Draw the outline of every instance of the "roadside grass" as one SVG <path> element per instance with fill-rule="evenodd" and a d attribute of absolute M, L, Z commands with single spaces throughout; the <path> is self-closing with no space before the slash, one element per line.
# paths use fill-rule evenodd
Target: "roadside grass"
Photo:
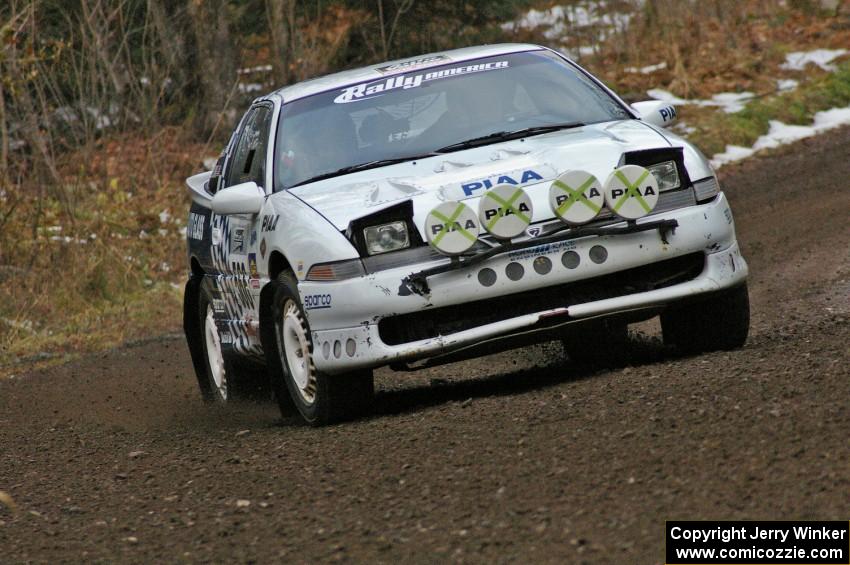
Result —
<path fill-rule="evenodd" d="M 724 151 L 726 145 L 752 146 L 758 137 L 768 132 L 770 120 L 775 120 L 791 125 L 811 125 L 816 113 L 833 108 L 850 106 L 850 60 L 837 65 L 837 70 L 831 73 L 817 71 L 817 75 L 802 83 L 796 90 L 755 99 L 739 112 L 730 114 L 716 109 L 706 108 L 684 107 L 680 115 L 682 120 L 696 129 L 686 137 L 695 142 L 708 156 Z"/>
<path fill-rule="evenodd" d="M 165 129 L 152 136 L 128 135 L 98 141 L 97 145 L 63 157 L 61 165 L 68 201 L 59 200 L 45 186 L 6 192 L 0 200 L 0 218 L 6 218 L 0 230 L 0 375 L 13 373 L 21 363 L 43 362 L 116 346 L 124 342 L 178 330 L 182 313 L 182 285 L 185 280 L 185 217 L 189 200 L 182 180 L 200 167 L 201 145 L 185 142 L 177 129 Z"/>

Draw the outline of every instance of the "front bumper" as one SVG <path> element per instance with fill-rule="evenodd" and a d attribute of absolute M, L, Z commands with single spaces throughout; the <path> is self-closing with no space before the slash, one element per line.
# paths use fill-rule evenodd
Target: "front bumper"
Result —
<path fill-rule="evenodd" d="M 748 267 L 738 248 L 731 211 L 723 193 L 709 203 L 670 211 L 644 218 L 637 223 L 665 219 L 677 220 L 678 226 L 665 243 L 657 231 L 569 239 L 568 233 L 561 241 L 529 249 L 497 255 L 479 264 L 428 277 L 428 294 L 411 293 L 401 282 L 409 275 L 430 265 L 415 265 L 387 270 L 354 279 L 330 283 L 300 282 L 300 287 L 314 341 L 314 363 L 319 370 L 331 374 L 401 362 L 430 358 L 515 333 L 531 331 L 545 322 L 550 330 L 554 321 L 565 324 L 584 319 L 655 307 L 736 286 L 746 281 Z M 391 345 L 381 339 L 378 324 L 383 318 L 479 302 L 580 281 L 592 282 L 596 278 L 698 252 L 706 255 L 702 271 L 691 279 L 658 289 L 575 303 L 575 298 L 565 294 L 563 304 L 435 337 Z M 489 268 L 497 276 L 491 286 L 484 286 L 479 272 Z M 543 273 L 535 269 L 534 260 L 540 257 L 549 258 L 550 271 Z M 561 260 L 568 251 L 572 261 Z"/>

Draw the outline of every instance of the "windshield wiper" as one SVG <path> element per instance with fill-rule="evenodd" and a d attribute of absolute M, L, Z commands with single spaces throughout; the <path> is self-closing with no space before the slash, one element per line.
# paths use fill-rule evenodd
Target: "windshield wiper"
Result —
<path fill-rule="evenodd" d="M 579 122 L 564 123 L 530 127 L 511 131 L 501 131 L 474 138 L 449 145 L 436 150 L 437 153 L 446 153 L 508 140 L 542 134 L 555 131 L 580 127 L 586 124 Z"/>
<path fill-rule="evenodd" d="M 306 184 L 342 175 L 364 170 L 405 162 L 431 157 L 438 155 L 435 151 L 419 155 L 408 156 L 377 160 L 362 163 L 344 167 L 331 172 L 323 173 L 299 182 L 288 188 L 294 188 Z"/>

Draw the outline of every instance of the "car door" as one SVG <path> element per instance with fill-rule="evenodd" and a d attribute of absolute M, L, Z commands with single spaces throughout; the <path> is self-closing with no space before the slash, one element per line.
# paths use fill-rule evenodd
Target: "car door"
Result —
<path fill-rule="evenodd" d="M 222 341 L 230 340 L 230 344 L 238 353 L 248 355 L 261 355 L 258 330 L 259 282 L 256 259 L 259 224 L 261 216 L 235 214 L 225 216 L 212 214 L 211 256 L 222 301 L 220 324 L 227 327 L 227 335 L 223 334 Z M 220 180 L 218 190 L 225 191 L 234 186 L 247 182 L 254 182 L 262 188 L 266 183 L 266 160 L 273 109 L 271 103 L 262 103 L 251 108 L 242 121 Z"/>

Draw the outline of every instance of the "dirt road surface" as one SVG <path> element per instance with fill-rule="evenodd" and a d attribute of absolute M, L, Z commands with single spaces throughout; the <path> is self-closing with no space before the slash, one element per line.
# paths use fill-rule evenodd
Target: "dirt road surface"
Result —
<path fill-rule="evenodd" d="M 183 340 L 163 338 L 0 382 L 0 488 L 16 501 L 16 514 L 0 505 L 0 562 L 175 562 L 304 562 L 327 561 L 662 563 L 666 519 L 850 519 L 850 143 L 850 129 L 843 129 L 722 170 L 721 180 L 732 202 L 742 246 L 751 266 L 752 331 L 743 350 L 672 359 L 660 345 L 657 325 L 645 324 L 633 335 L 635 355 L 631 365 L 610 369 L 575 365 L 565 360 L 557 343 L 412 374 L 379 372 L 376 416 L 320 430 L 303 427 L 296 419 L 281 420 L 275 404 L 245 404 L 222 409 L 202 404 Z"/>

